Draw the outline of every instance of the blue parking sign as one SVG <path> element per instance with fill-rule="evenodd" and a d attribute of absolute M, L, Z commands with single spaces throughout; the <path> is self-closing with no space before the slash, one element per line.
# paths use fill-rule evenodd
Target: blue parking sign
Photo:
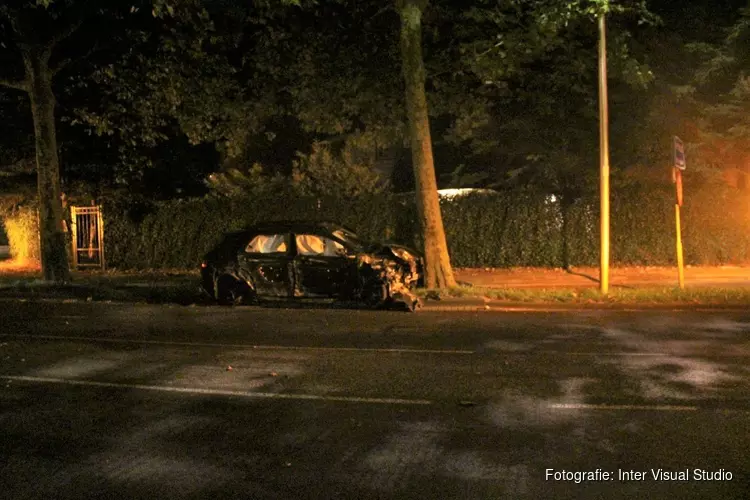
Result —
<path fill-rule="evenodd" d="M 682 140 L 675 136 L 674 135 L 673 142 L 673 164 L 675 168 L 682 170 L 686 170 L 686 159 L 684 151 L 684 146 Z"/>

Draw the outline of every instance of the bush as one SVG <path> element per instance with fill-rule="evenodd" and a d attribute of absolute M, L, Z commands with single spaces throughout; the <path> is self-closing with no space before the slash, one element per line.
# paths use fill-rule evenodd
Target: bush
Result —
<path fill-rule="evenodd" d="M 3 224 L 10 248 L 10 253 L 12 258 L 22 260 L 26 260 L 39 261 L 41 258 L 37 210 L 35 206 L 23 206 L 17 208 L 12 212 L 4 217 Z"/>
<path fill-rule="evenodd" d="M 417 248 L 422 247 L 413 195 L 365 194 L 355 197 L 304 197 L 290 192 L 259 192 L 252 196 L 225 198 L 211 197 L 160 203 L 142 217 L 131 217 L 128 204 L 105 204 L 104 218 L 107 259 L 110 266 L 124 268 L 196 268 L 203 255 L 227 233 L 264 220 L 334 220 L 352 228 L 366 240 L 395 240 Z M 440 201 L 452 264 L 457 267 L 592 266 L 599 262 L 599 199 L 584 197 L 565 207 L 545 194 L 530 192 L 506 192 L 489 195 L 483 194 Z M 613 265 L 673 265 L 675 261 L 674 214 L 672 187 L 629 187 L 613 191 L 611 210 L 611 252 Z M 741 193 L 729 188 L 712 187 L 690 193 L 683 208 L 683 238 L 686 264 L 709 265 L 750 262 L 750 211 Z"/>

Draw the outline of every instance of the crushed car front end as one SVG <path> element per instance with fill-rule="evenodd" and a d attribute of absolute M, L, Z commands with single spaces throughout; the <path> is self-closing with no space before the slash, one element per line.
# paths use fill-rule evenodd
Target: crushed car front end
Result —
<path fill-rule="evenodd" d="M 379 283 L 385 286 L 384 300 L 403 303 L 411 311 L 421 307 L 421 302 L 414 292 L 419 283 L 423 279 L 421 274 L 422 264 L 422 257 L 412 249 L 398 245 L 378 245 L 369 251 L 358 255 L 358 262 L 361 272 L 363 291 L 372 290 L 372 283 Z"/>

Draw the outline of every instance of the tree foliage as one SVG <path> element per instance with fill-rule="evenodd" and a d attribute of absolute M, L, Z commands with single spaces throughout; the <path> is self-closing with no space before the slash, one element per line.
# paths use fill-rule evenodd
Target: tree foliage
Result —
<path fill-rule="evenodd" d="M 463 88 L 462 99 L 452 104 L 455 117 L 444 138 L 450 144 L 467 146 L 472 155 L 473 167 L 463 169 L 464 174 L 484 174 L 485 182 L 499 187 L 536 185 L 540 189 L 560 194 L 564 191 L 578 191 L 592 185 L 595 162 L 593 154 L 598 146 L 596 27 L 593 17 L 598 7 L 590 2 L 476 2 L 475 6 L 456 15 L 443 14 L 440 18 L 454 20 L 445 30 L 458 33 L 459 67 L 448 82 L 439 84 L 440 91 L 459 94 Z M 632 5 L 612 4 L 609 57 L 615 108 L 612 114 L 614 127 L 631 125 L 617 114 L 617 100 L 632 99 L 653 79 L 650 68 L 641 62 L 642 56 L 633 50 L 633 36 L 639 24 L 655 22 L 649 13 L 636 3 Z M 447 98 L 438 102 L 451 103 Z"/>
<path fill-rule="evenodd" d="M 228 198 L 238 198 L 259 195 L 263 196 L 277 193 L 281 199 L 284 195 L 318 197 L 334 196 L 355 197 L 368 194 L 373 195 L 385 192 L 388 187 L 367 162 L 358 161 L 356 152 L 349 148 L 335 155 L 330 145 L 323 143 L 314 143 L 309 154 L 298 153 L 290 176 L 271 173 L 259 163 L 255 163 L 251 167 L 242 169 L 233 168 L 226 171 L 211 174 L 206 181 L 212 194 Z"/>
<path fill-rule="evenodd" d="M 58 283 L 67 281 L 70 277 L 63 223 L 64 218 L 61 200 L 60 175 L 55 114 L 56 101 L 52 85 L 53 76 L 65 65 L 62 61 L 54 62 L 53 51 L 82 24 L 82 6 L 72 1 L 44 2 L 18 1 L 5 2 L 0 8 L 0 46 L 3 50 L 0 54 L 0 60 L 13 63 L 4 66 L 8 73 L 1 76 L 0 85 L 27 93 L 34 129 L 38 194 L 40 255 L 44 279 Z"/>
<path fill-rule="evenodd" d="M 670 143 L 673 135 L 678 135 L 686 142 L 690 180 L 692 184 L 721 182 L 727 168 L 742 167 L 750 150 L 746 148 L 749 128 L 746 115 L 748 95 L 743 91 L 744 73 L 748 67 L 747 50 L 747 12 L 739 7 L 745 0 L 724 0 L 713 2 L 696 0 L 676 9 L 670 4 L 657 2 L 656 8 L 665 18 L 665 24 L 670 26 L 669 32 L 664 28 L 650 39 L 657 78 L 657 84 L 651 100 L 643 105 L 650 111 L 642 121 L 643 144 L 659 144 L 659 151 L 652 150 L 652 162 L 665 167 L 670 164 Z M 663 175 L 666 179 L 666 167 Z"/>

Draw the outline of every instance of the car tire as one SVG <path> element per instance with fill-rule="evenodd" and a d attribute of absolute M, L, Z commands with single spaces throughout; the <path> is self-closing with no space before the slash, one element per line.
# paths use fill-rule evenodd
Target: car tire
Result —
<path fill-rule="evenodd" d="M 385 306 L 389 297 L 388 288 L 387 284 L 382 282 L 372 280 L 364 285 L 361 295 L 361 300 L 363 304 L 372 309 L 378 309 Z"/>
<path fill-rule="evenodd" d="M 238 280 L 231 276 L 227 275 L 223 275 L 218 278 L 216 282 L 216 299 L 218 304 L 229 306 L 238 305 L 243 302 L 247 294 L 246 285 L 244 288 Z"/>

